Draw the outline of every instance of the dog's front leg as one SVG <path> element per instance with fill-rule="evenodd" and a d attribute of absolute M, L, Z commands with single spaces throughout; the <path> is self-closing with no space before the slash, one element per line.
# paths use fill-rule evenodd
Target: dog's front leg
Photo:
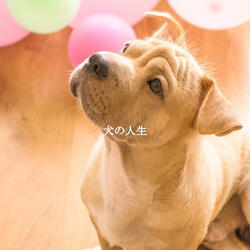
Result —
<path fill-rule="evenodd" d="M 243 190 L 240 195 L 242 209 L 246 219 L 248 225 L 247 225 L 244 227 L 239 229 L 238 234 L 239 238 L 243 240 L 245 242 L 250 245 L 250 179 L 245 185 Z"/>
<path fill-rule="evenodd" d="M 249 225 L 250 225 L 250 179 L 244 186 L 244 187 L 240 195 L 242 209 L 245 216 Z"/>
<path fill-rule="evenodd" d="M 98 237 L 99 242 L 102 250 L 124 250 L 121 248 L 116 246 L 110 247 L 110 246 L 107 240 L 103 238 L 95 222 L 91 216 L 90 217 L 90 218 L 96 230 Z"/>

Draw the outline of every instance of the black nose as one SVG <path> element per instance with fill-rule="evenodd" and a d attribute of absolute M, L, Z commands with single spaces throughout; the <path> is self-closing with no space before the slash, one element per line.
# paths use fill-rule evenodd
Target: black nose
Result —
<path fill-rule="evenodd" d="M 89 58 L 89 62 L 87 67 L 87 71 L 89 72 L 93 72 L 99 77 L 107 77 L 108 71 L 108 63 L 106 59 L 100 54 L 94 54 Z"/>

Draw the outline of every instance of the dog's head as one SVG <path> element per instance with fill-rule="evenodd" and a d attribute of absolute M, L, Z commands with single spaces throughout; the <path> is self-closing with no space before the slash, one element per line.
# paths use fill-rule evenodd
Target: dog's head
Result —
<path fill-rule="evenodd" d="M 71 76 L 70 87 L 73 95 L 80 98 L 83 108 L 88 117 L 106 134 L 108 126 L 114 135 L 107 134 L 112 139 L 125 141 L 130 144 L 155 145 L 160 145 L 177 136 L 183 136 L 195 132 L 206 134 L 225 135 L 242 127 L 230 102 L 221 93 L 213 80 L 207 77 L 193 57 L 187 52 L 183 33 L 179 24 L 167 14 L 156 12 L 149 12 L 148 15 L 160 17 L 177 28 L 174 36 L 170 36 L 168 28 L 166 24 L 150 38 L 145 40 L 137 40 L 128 42 L 120 54 L 105 52 L 100 52 L 91 56 L 75 69 Z M 136 135 L 140 126 L 146 129 L 142 135 Z M 128 133 L 130 128 L 134 133 Z"/>

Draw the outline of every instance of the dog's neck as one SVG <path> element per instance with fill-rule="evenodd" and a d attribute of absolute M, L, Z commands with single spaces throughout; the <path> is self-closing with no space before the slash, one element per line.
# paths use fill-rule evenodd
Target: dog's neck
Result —
<path fill-rule="evenodd" d="M 125 143 L 115 141 L 105 137 L 106 152 L 109 156 L 110 159 L 119 158 L 123 170 L 128 177 L 148 182 L 152 184 L 160 184 L 160 182 L 166 182 L 170 180 L 177 179 L 182 175 L 186 167 L 196 167 L 195 159 L 199 154 L 199 149 L 201 144 L 202 138 L 200 135 L 193 135 L 190 140 L 190 136 L 184 138 L 182 137 L 177 137 L 163 145 L 157 147 L 147 148 L 148 147 L 131 146 Z M 190 164 L 190 158 L 192 161 Z"/>

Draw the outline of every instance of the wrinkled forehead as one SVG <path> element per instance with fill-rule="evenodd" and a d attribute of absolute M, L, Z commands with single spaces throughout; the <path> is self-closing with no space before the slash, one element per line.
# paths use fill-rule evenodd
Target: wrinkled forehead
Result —
<path fill-rule="evenodd" d="M 128 42 L 129 46 L 129 48 L 126 53 L 126 57 L 132 58 L 136 59 L 141 57 L 145 54 L 148 54 L 151 58 L 154 56 L 163 56 L 167 54 L 174 54 L 178 56 L 187 57 L 191 57 L 191 56 L 186 50 L 174 43 L 170 41 L 166 40 L 161 40 L 150 38 L 146 40 L 136 40 Z"/>
<path fill-rule="evenodd" d="M 202 71 L 200 67 L 196 61 L 190 53 L 185 49 L 170 41 L 164 40 L 159 40 L 150 38 L 146 40 L 136 40 L 129 43 L 129 48 L 125 51 L 124 56 L 136 62 L 137 67 L 142 68 L 150 67 L 159 67 L 167 69 L 167 73 L 168 73 L 174 78 L 180 80 L 186 80 L 188 75 L 191 74 L 202 75 Z"/>

